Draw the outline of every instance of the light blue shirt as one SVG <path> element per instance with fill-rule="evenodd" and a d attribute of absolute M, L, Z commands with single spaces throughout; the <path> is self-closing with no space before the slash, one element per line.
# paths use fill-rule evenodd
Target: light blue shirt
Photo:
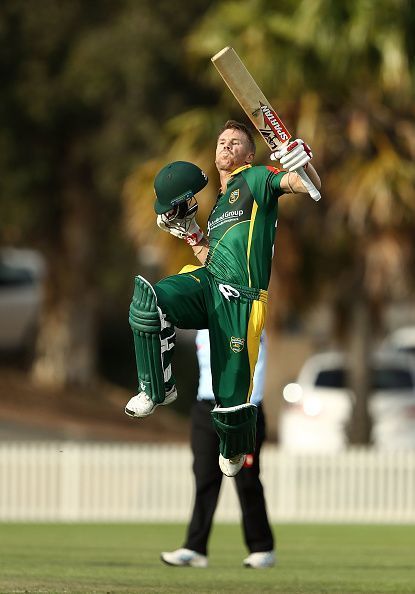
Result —
<path fill-rule="evenodd" d="M 197 356 L 199 365 L 199 384 L 197 398 L 199 400 L 213 400 L 214 398 L 210 365 L 210 349 L 209 332 L 206 328 L 197 332 L 196 339 Z M 253 381 L 253 389 L 250 401 L 253 404 L 257 405 L 261 403 L 263 398 L 263 394 L 265 377 L 266 355 L 266 343 L 265 332 L 263 332 L 260 341 L 260 345 L 257 363 L 255 369 Z"/>

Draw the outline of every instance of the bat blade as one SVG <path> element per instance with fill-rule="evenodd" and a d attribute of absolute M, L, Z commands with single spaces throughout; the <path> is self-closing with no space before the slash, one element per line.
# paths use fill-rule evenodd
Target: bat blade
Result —
<path fill-rule="evenodd" d="M 291 138 L 291 135 L 277 114 L 273 109 L 265 96 L 233 48 L 227 46 L 210 59 L 226 84 L 261 135 L 263 139 L 272 151 L 277 150 L 280 146 Z"/>
<path fill-rule="evenodd" d="M 267 145 L 273 152 L 283 144 L 290 140 L 291 134 L 285 126 L 233 48 L 226 47 L 211 58 L 212 62 L 228 87 Z M 311 197 L 315 200 L 319 200 L 321 195 L 301 167 L 298 172 Z"/>

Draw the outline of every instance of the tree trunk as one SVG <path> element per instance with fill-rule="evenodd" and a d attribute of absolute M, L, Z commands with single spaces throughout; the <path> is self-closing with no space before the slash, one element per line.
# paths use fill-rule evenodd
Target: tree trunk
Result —
<path fill-rule="evenodd" d="M 79 298 L 71 301 L 58 303 L 44 314 L 38 338 L 35 359 L 32 370 L 33 377 L 36 382 L 61 387 L 67 385 L 88 385 L 95 377 L 95 313 L 90 298 L 79 294 Z"/>
<path fill-rule="evenodd" d="M 369 444 L 371 440 L 371 420 L 369 412 L 369 402 L 371 382 L 372 324 L 372 319 L 369 301 L 361 294 L 354 303 L 351 313 L 349 347 L 348 357 L 349 365 L 347 382 L 353 396 L 353 405 L 348 434 L 350 444 Z"/>
<path fill-rule="evenodd" d="M 96 297 L 92 274 L 95 261 L 96 243 L 94 227 L 94 210 L 91 199 L 91 195 L 87 190 L 88 184 L 76 180 L 76 176 L 71 176 L 64 193 L 63 202 L 64 206 L 60 237 L 56 240 L 48 259 L 49 269 L 47 281 L 45 303 L 32 372 L 33 378 L 38 382 L 62 387 L 69 384 L 87 385 L 94 379 L 96 366 Z"/>

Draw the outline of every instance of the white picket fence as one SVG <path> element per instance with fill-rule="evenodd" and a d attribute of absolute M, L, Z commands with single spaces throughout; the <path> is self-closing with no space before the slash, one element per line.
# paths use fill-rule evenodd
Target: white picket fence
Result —
<path fill-rule="evenodd" d="M 121 521 L 160 522 L 186 521 L 189 517 L 193 495 L 192 460 L 189 448 L 185 445 L 46 443 L 6 443 L 0 443 L 0 521 Z M 335 454 L 296 454 L 284 452 L 273 446 L 266 446 L 262 455 L 262 477 L 266 493 L 269 514 L 273 522 L 344 522 L 415 523 L 415 451 L 382 452 L 368 449 L 357 449 Z M 232 479 L 224 478 L 216 520 L 224 522 L 239 521 L 240 513 Z"/>

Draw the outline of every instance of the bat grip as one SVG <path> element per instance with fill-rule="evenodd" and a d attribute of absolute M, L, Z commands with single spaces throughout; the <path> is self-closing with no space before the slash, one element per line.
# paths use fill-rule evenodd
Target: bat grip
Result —
<path fill-rule="evenodd" d="M 310 179 L 302 166 L 301 168 L 296 169 L 296 171 L 301 178 L 309 194 L 315 201 L 319 201 L 321 197 L 320 193 Z"/>

